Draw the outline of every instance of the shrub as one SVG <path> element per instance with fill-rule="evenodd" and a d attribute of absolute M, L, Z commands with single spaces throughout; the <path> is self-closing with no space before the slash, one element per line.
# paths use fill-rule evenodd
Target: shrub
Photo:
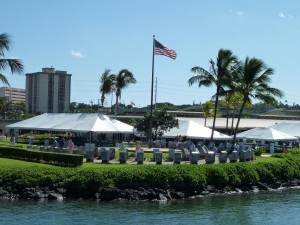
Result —
<path fill-rule="evenodd" d="M 83 162 L 83 156 L 81 155 L 74 155 L 58 153 L 48 152 L 44 152 L 32 150 L 18 148 L 12 147 L 2 147 L 1 145 L 0 149 L 0 153 L 3 157 L 22 160 L 35 162 L 39 162 L 56 165 L 62 166 L 73 167 L 81 166 Z"/>
<path fill-rule="evenodd" d="M 263 152 L 263 149 L 261 148 L 257 148 L 257 150 L 256 148 L 254 152 L 255 156 L 261 156 Z"/>

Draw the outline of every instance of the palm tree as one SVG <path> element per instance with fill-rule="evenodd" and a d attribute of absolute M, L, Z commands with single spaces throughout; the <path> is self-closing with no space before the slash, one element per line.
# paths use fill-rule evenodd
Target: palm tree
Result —
<path fill-rule="evenodd" d="M 227 92 L 224 97 L 219 103 L 225 107 L 226 107 L 226 133 L 228 134 L 229 115 L 229 111 L 231 108 L 234 113 L 235 108 L 239 106 L 241 106 L 242 102 L 242 95 L 240 93 L 232 92 L 234 93 Z M 232 118 L 232 123 L 233 125 L 234 116 Z"/>
<path fill-rule="evenodd" d="M 105 69 L 104 73 L 101 76 L 99 82 L 100 82 L 100 86 L 99 90 L 101 94 L 101 100 L 100 98 L 102 111 L 103 113 L 103 106 L 105 99 L 105 95 L 111 93 L 112 91 L 112 86 L 116 77 L 113 73 L 112 75 L 111 72 L 109 69 Z"/>
<path fill-rule="evenodd" d="M 209 101 L 205 102 L 203 105 L 202 103 L 202 108 L 205 120 L 205 122 L 204 126 L 206 126 L 207 119 L 209 116 L 213 116 L 214 115 L 214 111 L 215 103 L 212 101 Z"/>
<path fill-rule="evenodd" d="M 127 88 L 130 84 L 136 83 L 136 79 L 135 79 L 133 74 L 128 70 L 126 69 L 122 69 L 118 74 L 116 77 L 115 81 L 116 89 L 116 101 L 115 116 L 117 115 L 118 101 L 120 97 L 121 99 L 121 94 L 123 89 Z"/>
<path fill-rule="evenodd" d="M 6 59 L 1 57 L 5 57 L 5 51 L 9 51 L 10 47 L 10 40 L 9 36 L 5 33 L 2 34 L 0 34 L 0 79 L 4 84 L 9 85 L 9 83 L 5 75 L 1 73 L 1 70 L 5 70 L 8 66 L 10 69 L 12 74 L 13 73 L 22 73 L 24 68 L 22 63 L 20 60 L 16 59 Z"/>
<path fill-rule="evenodd" d="M 268 104 L 274 104 L 276 101 L 275 97 L 283 97 L 283 92 L 278 89 L 270 87 L 269 84 L 271 80 L 270 76 L 274 74 L 274 70 L 266 66 L 263 61 L 255 58 L 250 59 L 247 57 L 244 63 L 239 66 L 234 75 L 236 82 L 233 82 L 231 88 L 236 92 L 242 94 L 242 104 L 240 109 L 236 126 L 234 134 L 233 142 L 234 144 L 236 140 L 236 136 L 241 116 L 247 102 L 251 104 L 251 99 L 257 99 L 262 101 Z"/>
<path fill-rule="evenodd" d="M 227 87 L 231 81 L 231 70 L 233 66 L 235 66 L 237 59 L 230 50 L 219 49 L 218 56 L 215 63 L 211 58 L 210 63 L 210 70 L 208 71 L 202 68 L 197 66 L 192 68 L 191 71 L 198 74 L 192 77 L 187 81 L 190 86 L 197 82 L 199 87 L 203 86 L 208 87 L 215 85 L 216 87 L 216 94 L 214 95 L 215 99 L 215 106 L 213 124 L 212 130 L 211 137 L 210 141 L 212 141 L 215 128 L 215 122 L 216 120 L 218 103 L 220 94 L 224 92 L 225 87 Z"/>

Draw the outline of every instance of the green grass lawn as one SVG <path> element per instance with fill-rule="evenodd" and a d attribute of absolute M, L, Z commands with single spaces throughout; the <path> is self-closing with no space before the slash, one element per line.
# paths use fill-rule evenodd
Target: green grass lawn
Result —
<path fill-rule="evenodd" d="M 21 168 L 38 167 L 57 167 L 55 166 L 46 164 L 31 162 L 24 161 L 11 159 L 5 158 L 1 158 L 0 156 L 0 167 L 5 168 Z"/>

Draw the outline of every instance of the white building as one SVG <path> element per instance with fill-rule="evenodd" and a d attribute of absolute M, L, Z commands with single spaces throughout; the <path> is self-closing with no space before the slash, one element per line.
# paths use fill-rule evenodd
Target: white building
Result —
<path fill-rule="evenodd" d="M 54 113 L 64 113 L 69 111 L 70 100 L 71 84 L 71 76 L 73 75 L 67 73 L 67 71 L 62 71 L 56 70 L 52 68 L 43 68 L 42 72 L 30 73 L 26 74 L 26 102 L 28 109 L 29 113 L 43 112 Z"/>
<path fill-rule="evenodd" d="M 13 103 L 21 102 L 25 103 L 25 89 L 16 88 L 10 87 L 1 87 L 0 90 L 0 97 L 5 97 L 10 101 Z"/>

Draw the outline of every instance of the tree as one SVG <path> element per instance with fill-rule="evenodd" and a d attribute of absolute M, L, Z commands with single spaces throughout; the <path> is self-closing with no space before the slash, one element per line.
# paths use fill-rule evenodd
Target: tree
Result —
<path fill-rule="evenodd" d="M 15 113 L 15 117 L 14 115 L 15 118 L 20 118 L 25 114 L 27 114 L 27 108 L 25 103 L 23 102 L 17 102 L 13 104 L 13 109 Z"/>
<path fill-rule="evenodd" d="M 166 110 L 155 110 L 153 111 L 152 124 L 152 137 L 156 139 L 162 137 L 163 133 L 168 131 L 172 128 L 174 127 L 178 127 L 178 121 L 175 117 L 175 116 L 168 114 Z M 149 131 L 149 129 L 150 113 L 148 112 L 144 114 L 144 118 L 137 123 L 137 129 L 138 131 L 142 131 L 148 136 L 150 136 Z"/>
<path fill-rule="evenodd" d="M 205 120 L 205 122 L 204 126 L 206 126 L 207 118 L 214 115 L 214 113 L 215 103 L 212 101 L 209 101 L 205 102 L 203 105 L 202 103 L 202 108 Z"/>
<path fill-rule="evenodd" d="M 251 99 L 257 99 L 262 101 L 268 104 L 274 104 L 276 101 L 275 97 L 283 97 L 283 92 L 278 89 L 270 87 L 269 84 L 271 80 L 270 76 L 274 74 L 274 70 L 271 68 L 266 66 L 263 61 L 255 58 L 250 59 L 247 57 L 244 63 L 241 63 L 239 67 L 234 74 L 234 78 L 235 82 L 232 82 L 231 89 L 236 92 L 242 94 L 242 103 L 241 107 L 239 111 L 238 119 L 235 130 L 234 135 L 233 142 L 234 144 L 236 140 L 236 136 L 239 125 L 240 119 L 244 109 L 246 103 L 251 103 Z"/>
<path fill-rule="evenodd" d="M 10 101 L 5 97 L 0 97 L 0 115 L 4 118 L 11 117 L 12 113 L 12 102 Z"/>
<path fill-rule="evenodd" d="M 101 76 L 99 82 L 100 80 L 100 88 L 99 88 L 101 95 L 101 100 L 100 98 L 101 104 L 102 112 L 104 108 L 103 108 L 105 97 L 105 95 L 111 93 L 112 91 L 112 87 L 114 82 L 116 78 L 116 76 L 115 75 L 110 73 L 111 71 L 109 69 L 105 69 L 104 73 Z"/>
<path fill-rule="evenodd" d="M 0 35 L 0 79 L 4 84 L 9 85 L 9 84 L 8 80 L 5 75 L 1 73 L 1 70 L 5 70 L 8 66 L 10 69 L 12 74 L 15 73 L 22 73 L 24 68 L 22 62 L 18 59 L 6 59 L 1 57 L 5 57 L 5 51 L 9 51 L 11 42 L 9 36 L 5 33 L 1 34 Z"/>
<path fill-rule="evenodd" d="M 121 97 L 122 90 L 126 88 L 131 84 L 136 83 L 136 79 L 135 79 L 133 74 L 128 70 L 126 69 L 122 69 L 118 74 L 115 79 L 116 91 L 116 102 L 115 115 L 117 115 L 118 102 Z"/>
<path fill-rule="evenodd" d="M 242 96 L 240 93 L 236 93 L 235 92 L 231 93 L 226 93 L 224 97 L 219 103 L 225 107 L 226 107 L 226 133 L 228 133 L 229 114 L 229 111 L 231 108 L 233 113 L 232 118 L 232 130 L 233 128 L 234 112 L 235 108 L 241 106 L 242 102 Z"/>
<path fill-rule="evenodd" d="M 210 70 L 208 71 L 200 67 L 196 66 L 191 69 L 192 72 L 197 73 L 197 75 L 192 77 L 187 81 L 190 86 L 197 82 L 199 87 L 203 86 L 208 87 L 215 85 L 216 87 L 216 92 L 214 96 L 215 98 L 215 106 L 212 131 L 210 141 L 212 141 L 215 128 L 215 123 L 217 114 L 217 110 L 219 98 L 220 95 L 225 93 L 225 88 L 230 84 L 232 76 L 232 68 L 236 66 L 237 59 L 230 50 L 219 49 L 218 56 L 215 63 L 211 58 L 210 63 Z"/>

